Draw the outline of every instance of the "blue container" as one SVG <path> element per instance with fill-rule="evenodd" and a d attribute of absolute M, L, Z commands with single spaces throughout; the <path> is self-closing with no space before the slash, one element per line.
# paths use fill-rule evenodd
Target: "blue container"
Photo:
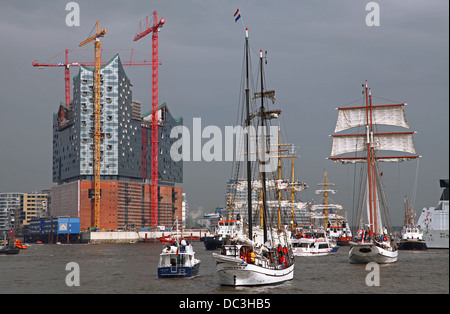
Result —
<path fill-rule="evenodd" d="M 58 218 L 57 227 L 57 233 L 60 234 L 76 234 L 80 233 L 80 218 Z"/>

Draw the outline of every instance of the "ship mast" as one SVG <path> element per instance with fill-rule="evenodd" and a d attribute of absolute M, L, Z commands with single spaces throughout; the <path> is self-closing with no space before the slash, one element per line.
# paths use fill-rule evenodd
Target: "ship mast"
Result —
<path fill-rule="evenodd" d="M 366 121 L 367 143 L 367 172 L 368 190 L 369 204 L 368 208 L 369 212 L 370 231 L 373 233 L 378 231 L 377 213 L 377 200 L 376 177 L 376 164 L 375 166 L 376 159 L 374 151 L 374 137 L 373 126 L 372 103 L 371 90 L 367 86 L 367 80 L 364 89 L 365 87 L 366 109 Z"/>
<path fill-rule="evenodd" d="M 246 137 L 246 152 L 247 152 L 245 156 L 246 160 L 247 174 L 247 189 L 248 211 L 248 225 L 249 239 L 253 240 L 252 223 L 252 197 L 251 174 L 251 163 L 249 157 L 249 140 L 250 142 L 249 132 L 247 132 Z M 245 43 L 246 67 L 246 87 L 245 91 L 246 103 L 246 124 L 247 130 L 249 130 L 250 122 L 249 93 L 249 55 L 248 32 L 248 28 L 246 28 Z"/>
<path fill-rule="evenodd" d="M 261 171 L 262 181 L 262 190 L 263 212 L 263 230 L 264 244 L 267 240 L 267 228 L 266 215 L 267 211 L 266 196 L 266 175 L 265 171 Z M 260 63 L 261 85 L 261 94 L 260 121 L 261 131 L 263 131 L 265 127 L 264 97 L 264 93 L 263 70 L 263 61 L 262 50 L 260 50 Z M 265 136 L 265 132 L 262 132 L 262 136 L 264 136 L 263 142 L 264 144 L 266 140 Z M 264 147 L 259 149 L 265 148 L 265 145 L 261 146 Z M 265 154 L 265 150 L 261 153 Z"/>

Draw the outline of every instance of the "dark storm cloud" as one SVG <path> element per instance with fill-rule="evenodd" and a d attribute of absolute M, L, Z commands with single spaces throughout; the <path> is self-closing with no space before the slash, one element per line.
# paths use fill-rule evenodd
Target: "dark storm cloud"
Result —
<path fill-rule="evenodd" d="M 186 126 L 192 124 L 192 118 L 201 116 L 203 125 L 216 125 L 222 127 L 235 124 L 242 65 L 244 31 L 241 22 L 235 23 L 233 17 L 235 9 L 240 7 L 244 24 L 249 27 L 253 52 L 268 50 L 267 78 L 269 87 L 277 90 L 277 103 L 282 109 L 288 142 L 295 144 L 301 157 L 297 162 L 297 176 L 311 188 L 302 194 L 302 200 L 312 200 L 315 184 L 322 181 L 323 169 L 327 168 L 330 180 L 336 183 L 341 195 L 335 199 L 351 211 L 351 171 L 346 167 L 326 160 L 330 152 L 331 141 L 328 135 L 332 133 L 336 117 L 336 107 L 349 103 L 361 97 L 361 83 L 367 79 L 375 95 L 389 99 L 407 102 L 407 117 L 412 129 L 418 132 L 415 137 L 417 152 L 421 155 L 416 203 L 416 210 L 435 205 L 440 194 L 438 179 L 448 177 L 448 118 L 449 114 L 448 85 L 448 1 L 377 1 L 380 7 L 380 27 L 368 27 L 365 23 L 367 1 L 354 0 L 340 1 L 126 1 L 80 1 L 80 27 L 65 26 L 67 1 L 24 1 L 2 2 L 0 13 L 1 67 L 0 164 L 0 191 L 32 191 L 51 187 L 52 147 L 52 115 L 64 97 L 63 69 L 38 70 L 30 65 L 33 60 L 45 61 L 66 49 L 77 48 L 79 43 L 87 38 L 97 19 L 108 32 L 101 42 L 105 49 L 136 49 L 142 58 L 150 56 L 150 37 L 136 42 L 132 41 L 140 21 L 155 10 L 167 20 L 160 34 L 160 102 L 166 102 L 175 116 L 183 116 Z M 185 162 L 183 186 L 192 209 L 203 208 L 208 211 L 224 204 L 225 185 L 231 173 L 231 163 Z M 143 111 L 150 111 L 150 67 L 127 67 L 126 71 L 134 86 L 133 97 L 143 102 Z M 392 178 L 400 177 L 404 182 L 391 187 L 400 200 L 394 199 L 394 208 L 405 194 L 411 195 L 416 163 L 391 168 Z M 394 223 L 402 217 L 401 213 L 393 215 Z M 124 59 L 126 53 L 119 51 Z"/>

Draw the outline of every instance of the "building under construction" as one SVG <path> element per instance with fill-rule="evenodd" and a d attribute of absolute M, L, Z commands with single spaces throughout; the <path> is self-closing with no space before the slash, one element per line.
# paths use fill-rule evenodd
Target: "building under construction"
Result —
<path fill-rule="evenodd" d="M 174 162 L 170 156 L 170 148 L 177 139 L 170 138 L 170 132 L 173 127 L 182 124 L 182 118 L 174 119 L 166 104 L 159 105 L 158 114 L 158 209 L 156 217 L 157 221 L 152 221 L 150 192 L 151 166 L 152 111 L 142 114 L 140 103 L 133 100 L 130 81 L 123 68 L 119 55 L 117 55 L 101 67 L 100 84 L 101 93 L 100 100 L 101 113 L 100 184 L 101 196 L 100 201 L 99 228 L 115 230 L 148 227 L 157 225 L 172 226 L 176 218 L 182 220 L 182 189 L 175 184 L 182 183 L 183 175 L 182 161 Z M 53 115 L 53 181 L 58 184 L 52 188 L 51 215 L 58 217 L 79 217 L 81 229 L 94 226 L 94 142 L 94 68 L 80 66 L 79 73 L 73 79 L 73 97 L 70 107 L 61 102 L 57 113 Z"/>

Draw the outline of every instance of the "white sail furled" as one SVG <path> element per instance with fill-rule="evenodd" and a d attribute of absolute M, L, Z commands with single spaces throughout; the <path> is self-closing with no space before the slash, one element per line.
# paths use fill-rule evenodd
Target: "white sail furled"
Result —
<path fill-rule="evenodd" d="M 288 200 L 267 200 L 266 203 L 268 207 L 272 207 L 277 208 L 279 207 L 284 208 L 291 208 L 293 207 L 297 209 L 305 209 L 308 205 L 308 203 L 299 201 L 292 202 Z M 255 201 L 251 203 L 259 206 L 263 205 L 263 201 Z"/>
<path fill-rule="evenodd" d="M 404 109 L 405 104 L 390 104 L 388 105 L 376 105 L 372 106 L 372 123 L 378 125 L 388 125 L 409 128 Z M 334 132 L 336 133 L 345 130 L 356 127 L 365 126 L 367 121 L 367 115 L 365 106 L 358 107 L 338 108 L 338 117 Z"/>
<path fill-rule="evenodd" d="M 292 182 L 285 180 L 278 180 L 266 179 L 266 189 L 275 189 L 289 191 L 293 190 L 297 192 L 307 188 L 307 184 L 300 182 Z M 246 191 L 248 183 L 244 180 L 240 180 L 232 184 L 232 187 L 239 191 Z M 261 180 L 253 180 L 251 184 L 253 192 L 262 189 L 263 185 Z"/>
<path fill-rule="evenodd" d="M 331 192 L 329 193 L 336 194 L 337 192 L 337 190 L 332 190 L 328 189 L 324 190 L 326 189 L 322 190 L 315 190 L 315 194 L 319 194 L 327 192 Z"/>
<path fill-rule="evenodd" d="M 322 204 L 315 204 L 317 205 L 312 205 L 310 206 L 311 210 L 315 211 L 316 210 L 334 209 L 342 210 L 343 208 L 343 206 L 338 204 L 326 204 L 328 205 Z"/>
<path fill-rule="evenodd" d="M 392 132 L 388 133 L 374 133 L 374 146 L 375 150 L 399 151 L 414 154 L 416 153 L 413 138 L 413 132 Z M 367 143 L 366 145 L 367 138 L 366 134 L 348 134 L 344 135 L 333 135 L 333 142 L 331 156 L 335 156 L 343 154 L 364 151 L 367 147 Z"/>

